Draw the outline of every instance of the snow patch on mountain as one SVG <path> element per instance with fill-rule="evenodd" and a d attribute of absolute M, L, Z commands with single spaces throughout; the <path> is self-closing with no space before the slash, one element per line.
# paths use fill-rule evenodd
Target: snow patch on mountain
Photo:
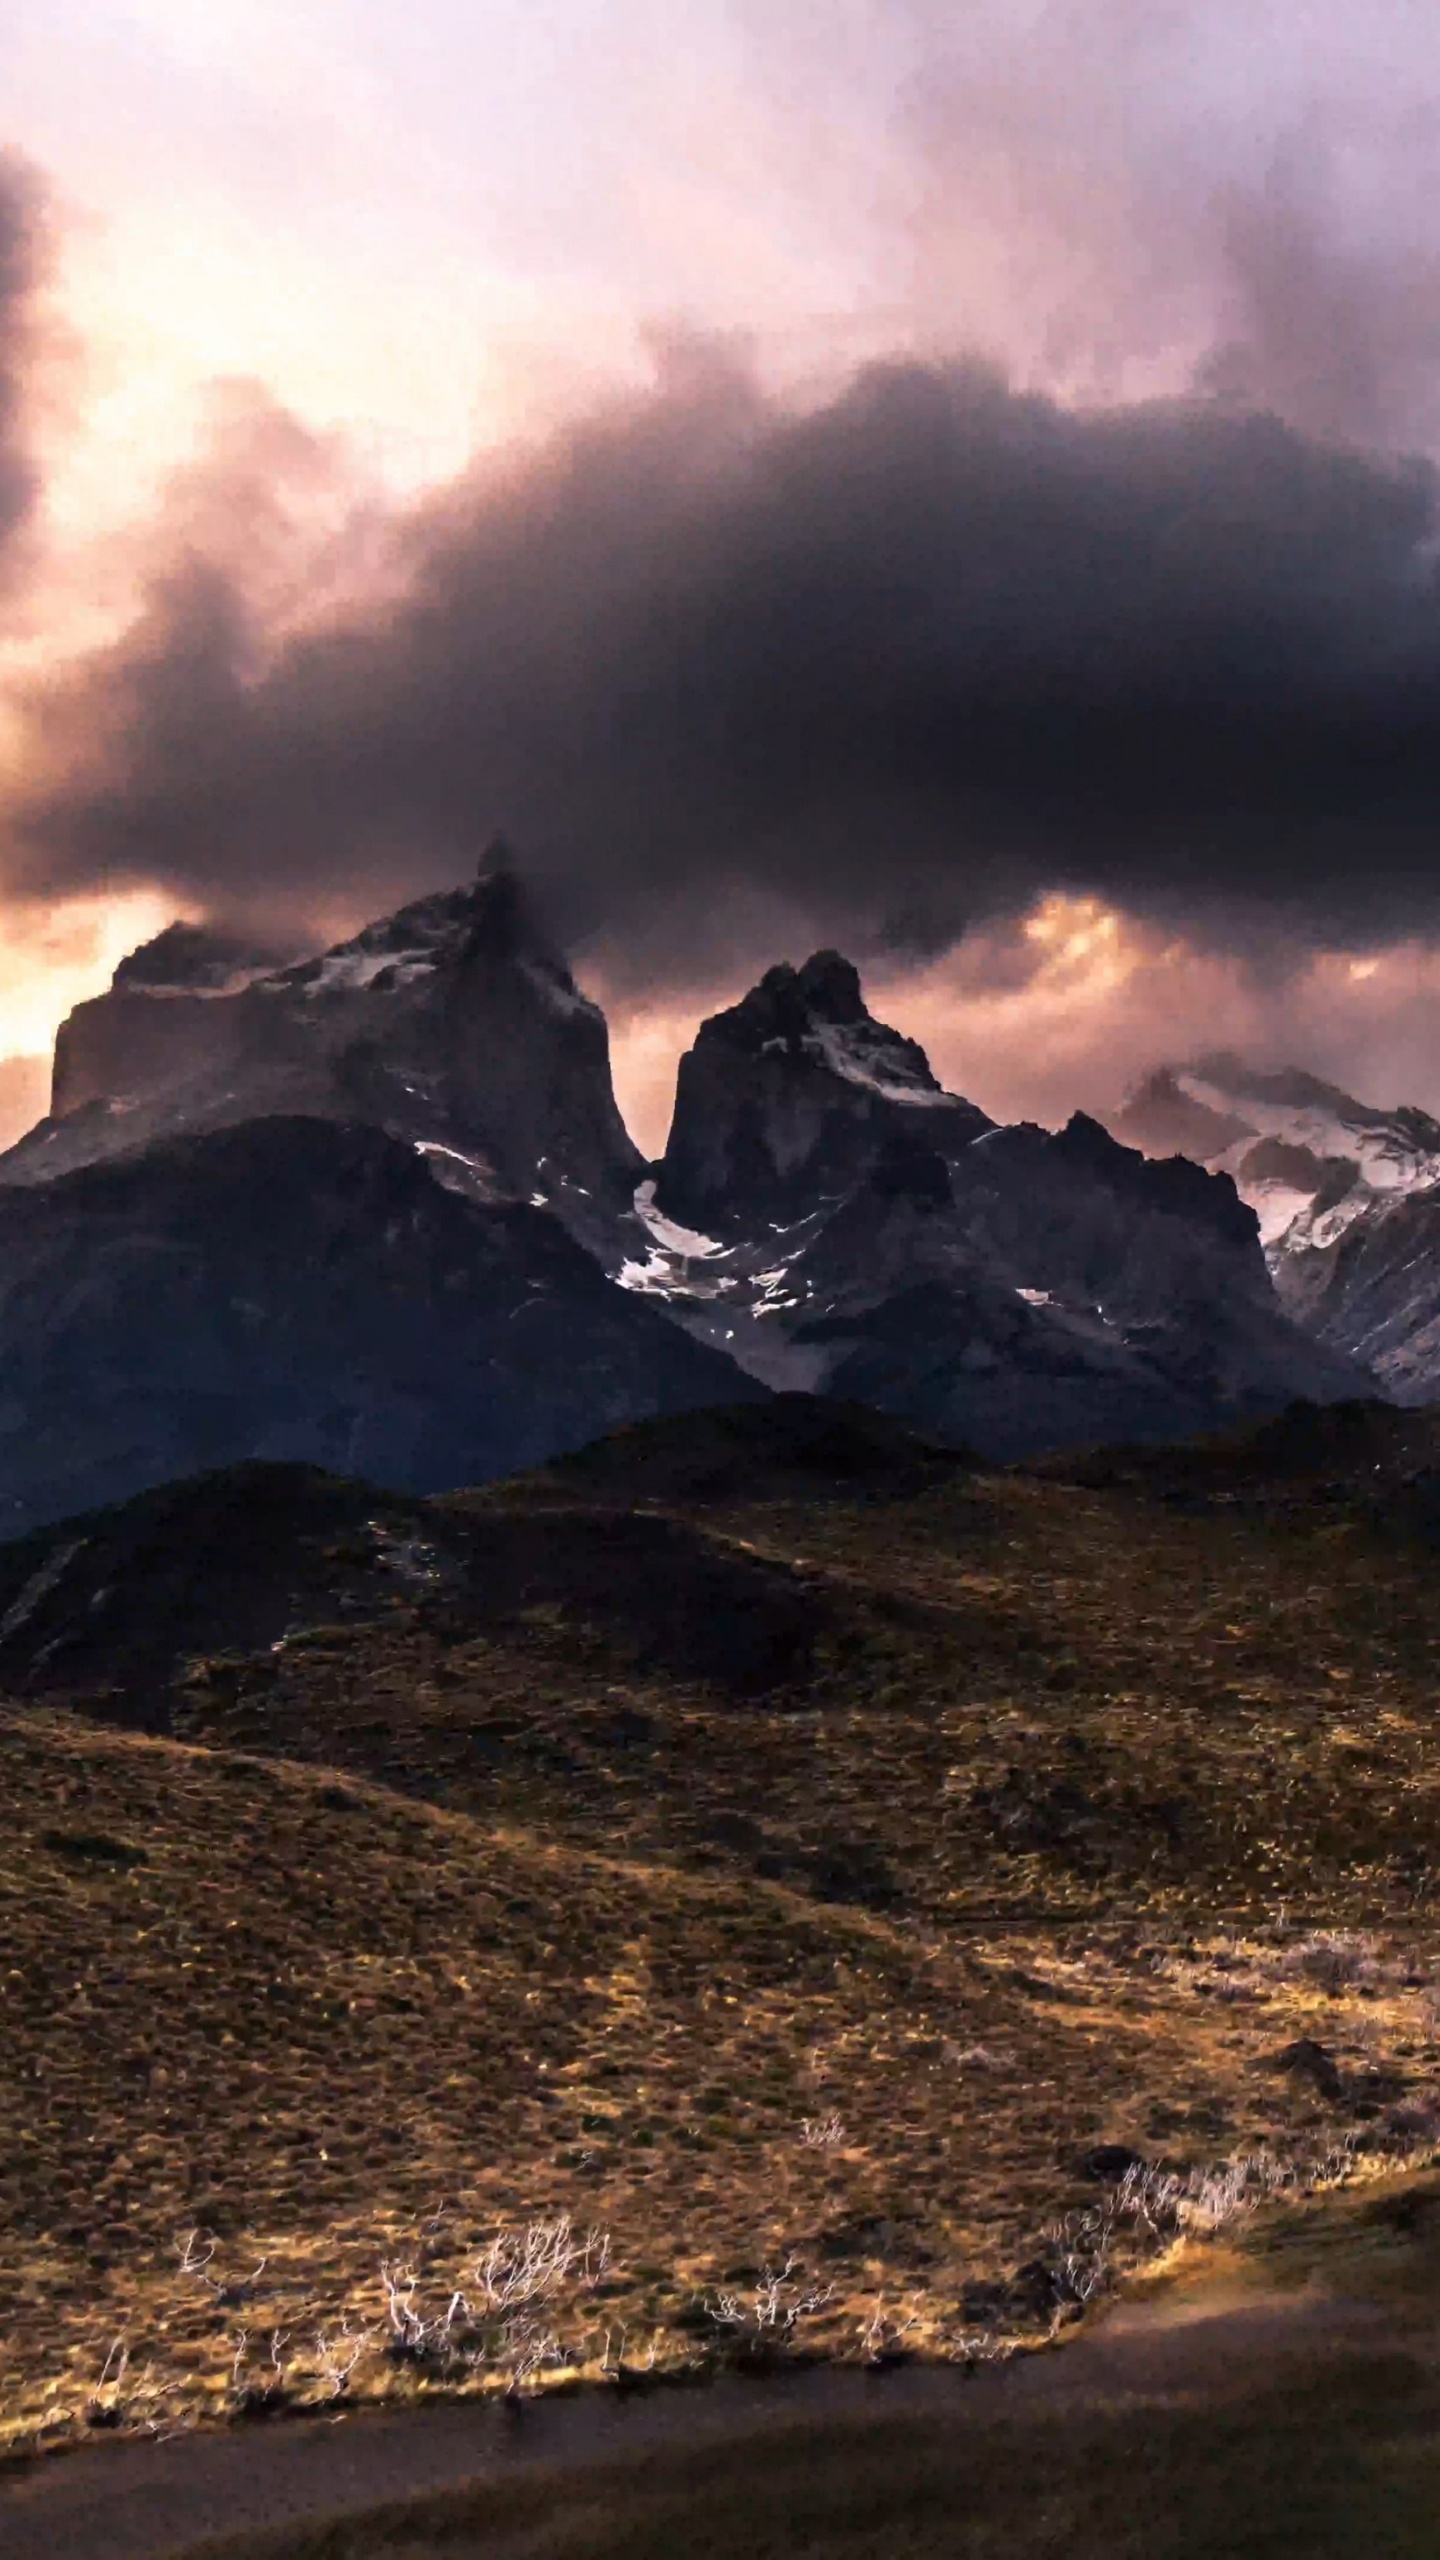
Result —
<path fill-rule="evenodd" d="M 397 953 L 344 947 L 308 965 L 302 977 L 289 983 L 299 983 L 306 998 L 370 989 L 383 980 L 385 990 L 396 990 L 424 976 L 433 975 L 437 965 L 435 957 L 419 951 Z"/>
<path fill-rule="evenodd" d="M 1232 1109 L 1250 1124 L 1250 1135 L 1233 1142 L 1217 1161 L 1229 1171 L 1229 1158 L 1242 1165 L 1257 1137 L 1268 1137 L 1325 1161 L 1352 1161 L 1371 1190 L 1410 1190 L 1440 1180 L 1440 1128 L 1417 1112 L 1384 1113 L 1359 1103 L 1335 1090 L 1323 1087 L 1314 1098 L 1278 1099 L 1254 1088 L 1239 1090 L 1209 1081 L 1202 1072 L 1182 1070 L 1176 1076 L 1183 1091 L 1212 1110 Z"/>
<path fill-rule="evenodd" d="M 178 1000 L 212 1000 L 235 995 L 269 977 L 273 972 L 274 962 L 237 967 L 222 976 L 198 983 L 169 983 L 149 980 L 139 974 L 132 975 L 125 983 L 128 992 L 155 1001 Z"/>
<path fill-rule="evenodd" d="M 657 1247 L 665 1253 L 683 1260 L 721 1256 L 728 1250 L 720 1241 L 683 1226 L 660 1211 L 655 1202 L 656 1180 L 648 1178 L 637 1187 L 634 1196 L 635 1211 Z"/>
<path fill-rule="evenodd" d="M 954 1109 L 954 1098 L 944 1091 L 927 1067 L 907 1053 L 911 1044 L 902 1044 L 883 1026 L 868 1021 L 862 1024 L 816 1021 L 804 1038 L 803 1047 L 821 1058 L 835 1075 L 892 1103 Z"/>
<path fill-rule="evenodd" d="M 1310 1208 L 1314 1195 L 1286 1184 L 1261 1182 L 1242 1186 L 1237 1180 L 1237 1187 L 1255 1210 L 1259 1220 L 1262 1245 L 1268 1250 L 1285 1236 L 1298 1218 Z M 1216 1169 L 1232 1170 L 1222 1165 Z"/>
<path fill-rule="evenodd" d="M 1411 1106 L 1380 1110 L 1301 1070 L 1262 1071 L 1224 1054 L 1153 1072 L 1131 1095 L 1113 1123 L 1116 1135 L 1154 1156 L 1180 1151 L 1231 1177 L 1260 1220 L 1262 1240 L 1272 1259 L 1299 1250 L 1326 1249 L 1382 1204 L 1440 1186 L 1440 1123 Z"/>

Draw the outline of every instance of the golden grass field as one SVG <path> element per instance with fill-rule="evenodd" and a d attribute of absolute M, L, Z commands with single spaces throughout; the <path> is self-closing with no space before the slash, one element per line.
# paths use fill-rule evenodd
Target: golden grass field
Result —
<path fill-rule="evenodd" d="M 461 2560 L 720 2560 L 740 2549 L 760 2560 L 886 2560 L 898 2550 L 923 2560 L 1214 2560 L 1432 2559 L 1440 2499 L 1440 2335 L 1436 2317 L 1440 2198 L 1433 2177 L 1263 2214 L 1241 2239 L 1177 2270 L 1183 2315 L 1120 2338 L 1104 2330 L 1081 2351 L 1008 2376 L 999 2392 L 871 2398 L 870 2408 L 770 2410 L 735 2439 L 706 2443 L 677 2425 L 662 2445 L 459 2486 L 307 2526 L 291 2524 L 197 2548 L 203 2560 Z"/>
<path fill-rule="evenodd" d="M 453 1516 L 496 1563 L 497 1600 L 480 1612 L 423 1592 L 366 1623 L 318 1621 L 275 1651 L 188 1658 L 175 1673 L 167 1736 L 126 1729 L 111 1697 L 36 1695 L 0 1710 L 6 2068 L 0 2079 L 0 2406 L 5 2444 L 24 2453 L 105 2425 L 157 2427 L 328 2398 L 481 2387 L 526 2370 L 679 2369 L 755 2334 L 766 2273 L 791 2266 L 777 2303 L 791 2344 L 821 2353 L 975 2355 L 995 2335 L 1036 2334 L 1071 2308 L 1053 2271 L 1093 2246 L 1095 2145 L 1122 2145 L 1183 2175 L 1237 2158 L 1334 2168 L 1338 2148 L 1420 2159 L 1440 2141 L 1440 1756 L 1434 1733 L 1440 1606 L 1430 1539 L 1362 1481 L 1266 1480 L 1248 1461 L 956 1475 L 902 1499 L 766 1499 L 646 1498 L 643 1443 L 625 1503 L 577 1470 L 460 1499 Z M 475 2273 L 494 2235 L 565 2218 L 608 2239 L 538 2291 L 519 2330 Z M 463 2355 L 395 2355 L 382 2261 L 417 2319 L 466 2292 Z"/>

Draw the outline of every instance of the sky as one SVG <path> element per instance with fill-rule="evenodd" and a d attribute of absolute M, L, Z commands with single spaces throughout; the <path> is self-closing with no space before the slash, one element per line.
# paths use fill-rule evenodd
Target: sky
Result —
<path fill-rule="evenodd" d="M 167 916 L 212 914 L 313 940 L 459 875 L 501 827 L 614 1021 L 620 1091 L 645 1143 L 660 1143 L 677 1047 L 769 960 L 838 941 L 945 1076 L 998 1115 L 1102 1108 L 1153 1061 L 1223 1042 L 1348 1078 L 1372 1099 L 1439 1105 L 1440 530 L 1440 17 L 1407 0 L 643 0 L 7 0 L 0 39 L 0 1058 L 43 1052 L 59 1017 Z"/>

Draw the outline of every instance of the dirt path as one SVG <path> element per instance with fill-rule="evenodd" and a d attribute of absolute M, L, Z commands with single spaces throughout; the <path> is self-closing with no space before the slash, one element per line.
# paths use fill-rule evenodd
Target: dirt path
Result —
<path fill-rule="evenodd" d="M 791 2470 L 822 2443 L 831 2466 L 853 2440 L 861 2470 L 913 2460 L 917 2436 L 974 2454 L 994 2435 L 1075 2433 L 1118 2414 L 1169 2411 L 1270 2386 L 1287 2374 L 1296 2388 L 1314 2367 L 1379 2349 L 1385 2328 L 1383 2309 L 1300 2294 L 1259 2299 L 1125 2307 L 1068 2348 L 966 2379 L 952 2372 L 904 2370 L 884 2377 L 833 2371 L 634 2397 L 608 2395 L 504 2409 L 473 2405 L 384 2412 L 153 2442 L 102 2443 L 44 2463 L 0 2486 L 0 2560 L 176 2560 L 201 2546 L 308 2553 L 320 2528 L 353 2523 L 326 2551 L 479 2549 L 498 2555 L 512 2546 L 507 2509 L 527 2551 L 547 2511 L 615 2513 L 627 2478 L 643 2479 L 647 2497 L 684 2495 L 687 2469 L 753 2482 L 768 2465 Z M 366 2526 L 361 2520 L 399 2502 L 418 2502 L 413 2533 Z M 464 2538 L 467 2505 L 479 2539 Z"/>

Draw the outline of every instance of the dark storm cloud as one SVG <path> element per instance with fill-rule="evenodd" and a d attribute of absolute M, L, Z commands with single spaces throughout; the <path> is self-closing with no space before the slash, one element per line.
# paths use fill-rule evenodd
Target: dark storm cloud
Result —
<path fill-rule="evenodd" d="M 380 901 L 452 877 L 500 826 L 547 884 L 563 928 L 653 970 L 694 970 L 707 921 L 746 896 L 789 901 L 822 933 L 927 950 L 1044 887 L 1069 886 L 1247 934 L 1257 920 L 1362 936 L 1433 923 L 1440 911 L 1440 597 L 1434 472 L 1322 445 L 1273 419 L 1212 402 L 1074 413 L 967 367 L 881 366 L 803 417 L 769 404 L 732 360 L 690 349 L 649 400 L 607 413 L 525 461 L 475 477 L 394 529 L 381 601 L 275 645 L 235 563 L 199 548 L 167 559 L 144 617 L 119 646 L 49 693 L 38 714 L 39 763 L 10 828 L 13 885 L 65 890 L 133 878 L 212 906 Z"/>
<path fill-rule="evenodd" d="M 4 574 L 6 549 L 31 512 L 38 496 L 38 475 L 26 441 L 32 369 L 36 348 L 34 304 L 41 268 L 42 205 L 39 185 L 26 165 L 13 155 L 0 150 L 0 580 Z"/>

